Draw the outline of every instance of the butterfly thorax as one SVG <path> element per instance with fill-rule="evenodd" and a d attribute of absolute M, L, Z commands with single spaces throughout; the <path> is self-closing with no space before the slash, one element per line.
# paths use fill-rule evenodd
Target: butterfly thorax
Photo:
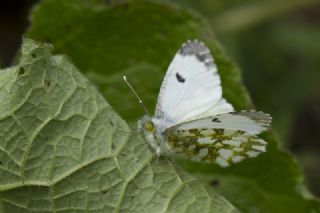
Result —
<path fill-rule="evenodd" d="M 164 133 L 164 129 L 162 128 L 161 121 L 155 118 L 153 118 L 149 116 L 144 116 L 138 121 L 138 125 L 139 131 L 141 131 L 150 145 L 155 151 L 158 157 L 160 155 L 162 151 L 166 146 L 166 138 Z"/>

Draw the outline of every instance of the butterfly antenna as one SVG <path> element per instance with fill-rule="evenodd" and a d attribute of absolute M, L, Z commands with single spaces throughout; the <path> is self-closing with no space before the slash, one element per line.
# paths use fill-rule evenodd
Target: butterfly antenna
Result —
<path fill-rule="evenodd" d="M 131 85 L 128 81 L 126 77 L 127 76 L 123 76 L 123 79 L 130 88 L 138 100 L 140 105 L 141 105 L 147 115 L 150 116 L 150 114 L 145 106 L 143 102 L 136 92 L 135 91 Z"/>
<path fill-rule="evenodd" d="M 131 134 L 139 134 L 139 130 L 131 131 L 126 131 L 118 130 L 119 132 Z"/>

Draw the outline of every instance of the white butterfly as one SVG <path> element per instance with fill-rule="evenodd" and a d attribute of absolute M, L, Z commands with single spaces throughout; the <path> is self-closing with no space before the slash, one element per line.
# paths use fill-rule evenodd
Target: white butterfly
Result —
<path fill-rule="evenodd" d="M 246 157 L 255 157 L 260 153 L 266 151 L 266 142 L 255 135 L 267 130 L 271 122 L 271 116 L 262 112 L 248 111 L 234 112 L 234 107 L 222 97 L 222 91 L 220 79 L 217 69 L 209 50 L 203 43 L 196 40 L 185 42 L 176 54 L 168 69 L 161 87 L 156 107 L 155 116 L 151 117 L 145 108 L 146 114 L 143 118 L 138 121 L 139 130 L 142 131 L 148 143 L 155 151 L 158 157 L 165 151 L 173 151 L 196 161 L 215 162 L 224 167 L 242 160 Z M 124 76 L 125 80 L 138 98 L 140 103 L 143 104 Z"/>

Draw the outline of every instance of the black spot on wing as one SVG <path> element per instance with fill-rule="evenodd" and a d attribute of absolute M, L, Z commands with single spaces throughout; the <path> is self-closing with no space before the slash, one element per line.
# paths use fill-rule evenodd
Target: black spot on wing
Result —
<path fill-rule="evenodd" d="M 213 122 L 220 123 L 222 122 L 217 118 L 213 118 L 211 121 Z"/>
<path fill-rule="evenodd" d="M 178 82 L 183 83 L 185 82 L 185 78 L 184 78 L 177 72 L 176 74 L 176 78 Z"/>

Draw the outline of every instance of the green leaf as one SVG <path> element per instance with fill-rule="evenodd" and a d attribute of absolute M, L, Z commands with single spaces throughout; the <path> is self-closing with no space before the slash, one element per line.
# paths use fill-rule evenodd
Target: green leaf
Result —
<path fill-rule="evenodd" d="M 93 81 L 115 109 L 124 117 L 132 123 L 143 113 L 139 105 L 130 91 L 122 81 L 122 75 L 126 74 L 131 81 L 137 91 L 145 101 L 148 108 L 153 110 L 158 91 L 168 64 L 178 48 L 188 39 L 197 38 L 204 41 L 212 51 L 221 76 L 224 95 L 238 110 L 253 108 L 249 97 L 241 83 L 240 73 L 224 54 L 219 45 L 214 39 L 209 26 L 205 20 L 180 8 L 146 1 L 133 1 L 123 4 L 109 6 L 105 4 L 75 0 L 70 1 L 54 0 L 46 0 L 41 3 L 32 15 L 32 25 L 26 35 L 39 40 L 52 42 L 57 47 L 57 52 L 67 53 L 75 63 Z M 183 166 L 207 184 L 207 189 L 211 188 L 227 197 L 234 205 L 244 212 L 305 212 L 320 211 L 320 203 L 310 198 L 304 198 L 305 193 L 301 171 L 293 158 L 277 146 L 277 138 L 270 132 L 261 136 L 269 143 L 267 153 L 263 154 L 256 158 L 246 160 L 225 170 L 214 165 L 182 162 Z"/>
<path fill-rule="evenodd" d="M 145 142 L 135 135 L 122 132 L 129 130 L 125 122 L 118 116 L 97 91 L 63 55 L 51 55 L 51 46 L 25 39 L 22 48 L 18 65 L 1 71 L 0 82 L 0 204 L 1 212 L 136 212 L 231 212 L 236 209 L 223 198 L 217 194 L 207 189 L 196 180 L 185 172 L 178 169 L 167 160 L 157 161 L 147 148 Z"/>

